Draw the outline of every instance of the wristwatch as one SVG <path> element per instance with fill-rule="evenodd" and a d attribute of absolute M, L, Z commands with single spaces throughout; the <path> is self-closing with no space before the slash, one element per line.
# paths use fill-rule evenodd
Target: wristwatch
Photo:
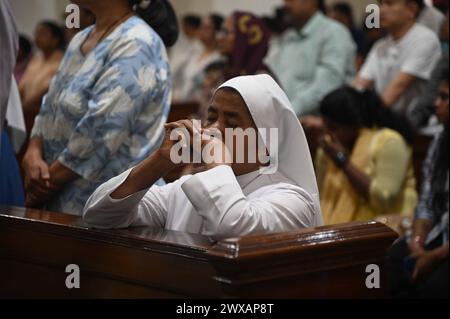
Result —
<path fill-rule="evenodd" d="M 347 154 L 341 151 L 336 154 L 336 162 L 339 167 L 342 168 L 347 164 L 348 160 L 348 158 Z"/>

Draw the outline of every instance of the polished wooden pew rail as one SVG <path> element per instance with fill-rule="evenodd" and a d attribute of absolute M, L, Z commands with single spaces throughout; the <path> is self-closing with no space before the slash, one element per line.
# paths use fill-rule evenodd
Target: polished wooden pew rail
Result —
<path fill-rule="evenodd" d="M 26 298 L 235 298 L 377 298 L 385 296 L 385 281 L 380 289 L 368 289 L 365 284 L 367 274 L 365 270 L 368 264 L 380 265 L 382 275 L 386 250 L 398 236 L 390 228 L 378 223 L 356 223 L 311 229 L 288 233 L 230 239 L 216 242 L 205 236 L 148 228 L 136 228 L 124 230 L 93 230 L 86 227 L 80 218 L 58 213 L 11 207 L 0 207 L 0 297 L 7 298 L 21 297 Z M 64 283 L 68 275 L 65 271 L 68 264 L 77 264 L 81 272 L 79 289 L 68 289 Z"/>

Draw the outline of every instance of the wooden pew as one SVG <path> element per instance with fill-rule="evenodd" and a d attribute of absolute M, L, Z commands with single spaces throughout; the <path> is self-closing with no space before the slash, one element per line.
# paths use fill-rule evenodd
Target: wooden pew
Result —
<path fill-rule="evenodd" d="M 216 243 L 206 236 L 148 228 L 136 228 L 124 230 L 89 230 L 78 217 L 43 211 L 10 207 L 0 207 L 0 298 L 20 297 L 25 298 L 353 298 L 377 298 L 385 296 L 385 281 L 381 280 L 381 289 L 368 289 L 365 284 L 367 274 L 366 265 L 378 264 L 383 275 L 383 263 L 386 250 L 398 236 L 393 231 L 379 223 L 358 223 L 302 230 L 295 232 L 224 240 Z M 69 273 L 65 272 L 67 264 L 77 264 L 80 269 L 80 289 L 66 289 L 65 281 Z"/>

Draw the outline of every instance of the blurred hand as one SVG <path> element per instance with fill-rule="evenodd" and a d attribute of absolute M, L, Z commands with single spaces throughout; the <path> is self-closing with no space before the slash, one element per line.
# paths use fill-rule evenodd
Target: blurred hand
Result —
<path fill-rule="evenodd" d="M 322 147 L 325 152 L 335 163 L 339 164 L 338 158 L 338 154 L 341 153 L 347 154 L 347 150 L 338 139 L 331 134 L 325 134 L 327 135 L 323 135 L 319 140 L 319 144 L 321 148 Z"/>
<path fill-rule="evenodd" d="M 158 151 L 161 158 L 166 161 L 171 162 L 174 166 L 178 166 L 172 162 L 171 157 L 171 151 L 173 147 L 184 140 L 185 145 L 182 147 L 189 147 L 188 142 L 186 139 L 189 136 L 184 136 L 182 132 L 187 131 L 190 135 L 190 129 L 189 129 L 192 125 L 190 120 L 183 120 L 179 121 L 165 124 L 165 128 L 166 130 L 164 139 Z M 179 133 L 177 135 L 173 135 L 175 130 Z M 171 138 L 171 136 L 175 137 L 177 138 Z"/>
<path fill-rule="evenodd" d="M 203 135 L 202 142 L 202 149 L 203 153 L 202 160 L 206 165 L 206 169 L 208 170 L 221 165 L 231 165 L 233 160 L 230 152 L 228 148 L 222 140 L 214 136 L 214 132 L 212 132 L 208 129 L 204 129 L 206 130 L 202 130 Z"/>
<path fill-rule="evenodd" d="M 420 236 L 412 236 L 411 240 L 409 241 L 408 245 L 410 252 L 411 255 L 420 255 L 424 253 L 425 251 L 425 247 L 424 249 L 425 244 L 424 239 Z"/>
<path fill-rule="evenodd" d="M 227 148 L 221 139 L 216 137 L 213 130 L 209 129 L 205 129 L 201 127 L 199 122 L 194 122 L 190 120 L 182 120 L 177 122 L 166 124 L 166 137 L 159 151 L 160 152 L 160 156 L 167 160 L 171 161 L 170 157 L 171 149 L 178 143 L 184 143 L 183 148 L 190 148 L 192 157 L 195 152 L 200 159 L 201 157 L 202 165 L 194 165 L 196 166 L 200 166 L 205 169 L 209 169 L 217 165 L 227 164 L 226 160 L 230 154 Z M 170 136 L 174 130 L 178 130 L 179 137 L 176 141 L 170 140 Z M 182 137 L 183 132 L 187 133 L 189 136 Z M 201 155 L 206 155 L 206 158 L 205 158 Z M 205 152 L 202 151 L 206 148 Z"/>
<path fill-rule="evenodd" d="M 22 164 L 25 175 L 25 188 L 27 195 L 26 202 L 28 207 L 37 207 L 49 200 L 53 195 L 57 191 L 61 188 L 56 185 L 53 185 L 50 181 L 50 169 L 46 162 L 40 157 L 31 153 L 27 153 L 24 158 Z"/>
<path fill-rule="evenodd" d="M 320 137 L 324 135 L 326 130 L 322 117 L 314 116 L 305 116 L 300 118 L 300 121 L 305 131 L 305 133 L 308 137 L 309 140 L 312 140 L 312 142 L 317 143 L 320 138 Z"/>

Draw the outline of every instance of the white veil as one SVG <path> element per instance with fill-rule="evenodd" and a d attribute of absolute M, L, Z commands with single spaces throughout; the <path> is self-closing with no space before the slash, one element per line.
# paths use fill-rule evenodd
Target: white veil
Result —
<path fill-rule="evenodd" d="M 278 128 L 278 151 L 278 156 L 271 154 L 274 150 L 268 149 L 271 158 L 278 157 L 278 169 L 283 175 L 289 179 L 296 185 L 307 191 L 313 198 L 315 202 L 317 211 L 320 212 L 320 205 L 319 194 L 314 170 L 309 148 L 303 129 L 297 117 L 287 96 L 273 78 L 268 75 L 258 75 L 254 76 L 243 76 L 234 78 L 221 85 L 218 90 L 225 87 L 234 89 L 239 92 L 246 104 L 258 129 L 265 128 L 265 129 Z M 271 145 L 266 137 L 259 136 L 264 140 L 265 145 Z"/>

